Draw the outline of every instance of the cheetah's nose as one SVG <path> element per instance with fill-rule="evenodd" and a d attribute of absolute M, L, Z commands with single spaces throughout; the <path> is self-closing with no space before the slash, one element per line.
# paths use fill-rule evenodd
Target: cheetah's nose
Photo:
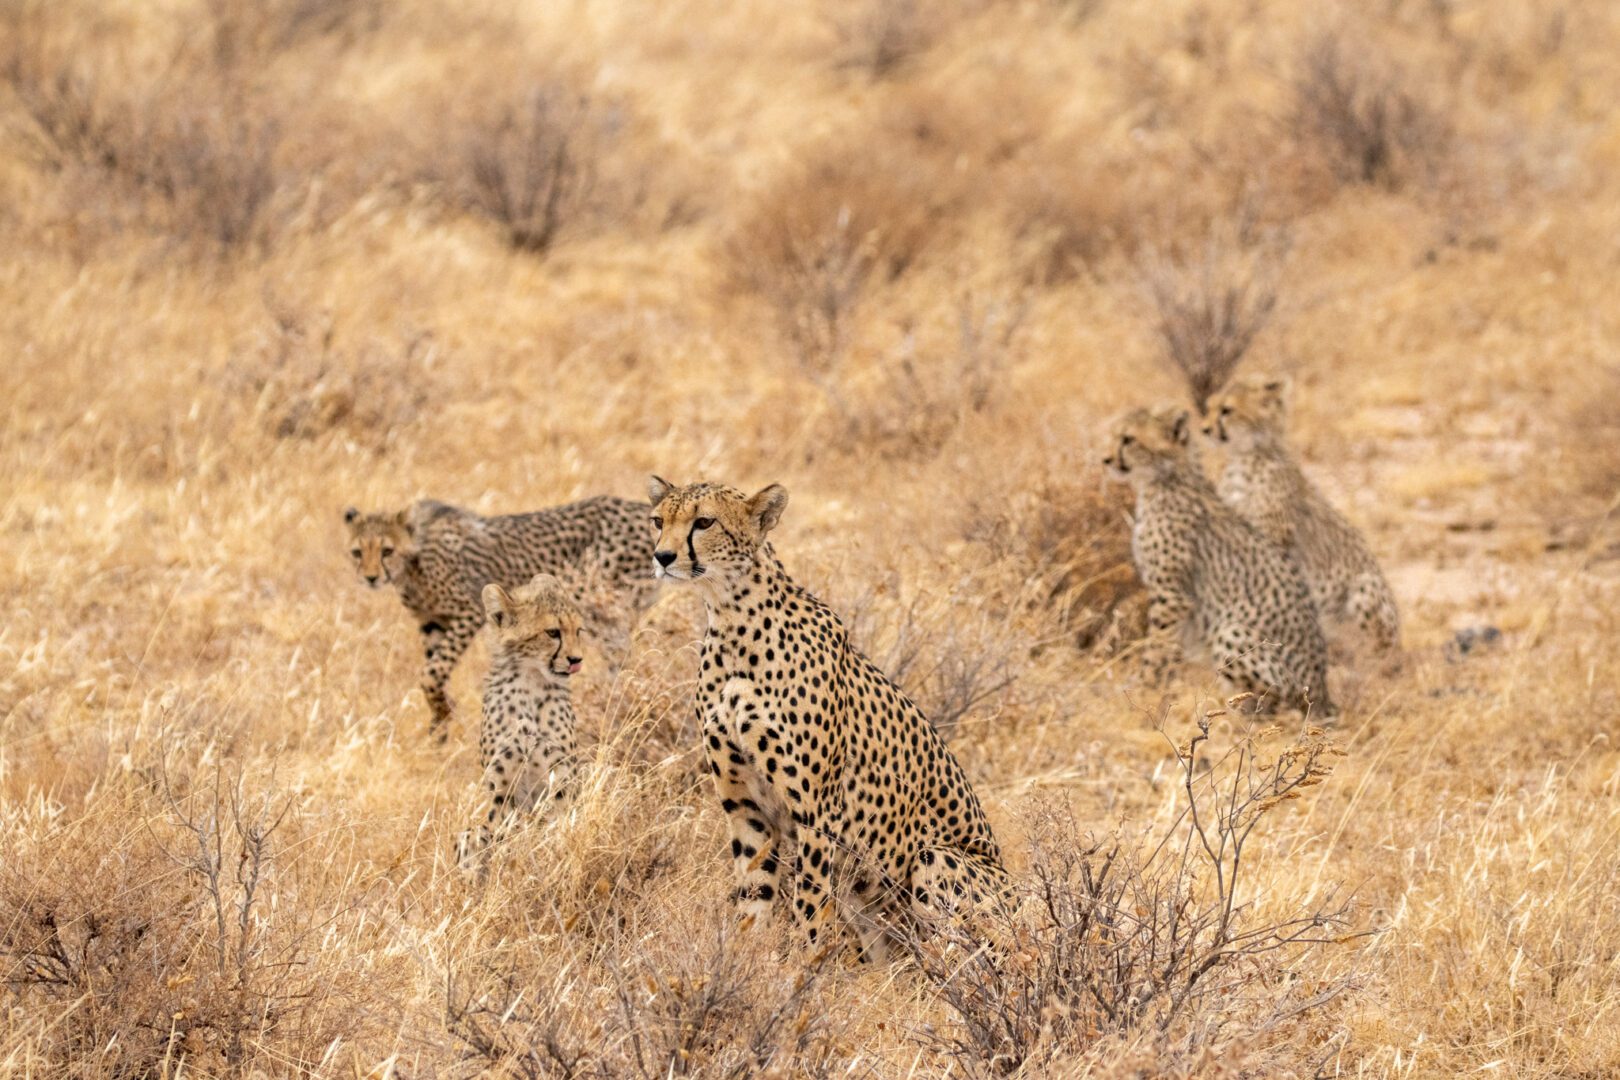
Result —
<path fill-rule="evenodd" d="M 375 586 L 378 581 L 378 575 L 373 574 L 369 574 L 364 576 L 368 584 Z"/>
<path fill-rule="evenodd" d="M 655 551 L 655 558 L 661 566 L 668 567 L 673 564 L 678 555 L 673 551 Z"/>

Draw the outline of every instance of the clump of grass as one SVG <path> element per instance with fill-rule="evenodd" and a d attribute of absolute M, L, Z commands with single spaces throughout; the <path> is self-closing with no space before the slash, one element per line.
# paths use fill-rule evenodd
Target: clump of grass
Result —
<path fill-rule="evenodd" d="M 429 403 L 444 397 L 439 374 L 439 347 L 431 335 L 420 331 L 393 343 L 376 341 L 355 349 L 340 344 L 331 313 L 307 313 L 271 301 L 271 315 L 267 323 L 224 369 L 220 384 L 227 406 L 244 409 L 266 435 L 279 440 L 317 440 L 336 433 L 380 452 L 422 416 Z"/>

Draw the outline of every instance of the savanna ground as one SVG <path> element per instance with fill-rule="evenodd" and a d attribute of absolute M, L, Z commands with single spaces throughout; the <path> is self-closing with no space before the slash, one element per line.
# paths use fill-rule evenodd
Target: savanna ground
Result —
<path fill-rule="evenodd" d="M 0 1064 L 15 1076 L 978 1076 L 1611 1076 L 1620 1073 L 1620 612 L 1620 373 L 1619 10 L 1601 1 L 1391 0 L 1334 7 L 1267 0 L 508 4 L 365 0 L 6 1 L 0 35 L 0 534 Z M 576 690 L 592 777 L 567 816 L 510 840 L 481 881 L 455 868 L 452 842 L 475 808 L 478 650 L 456 674 L 460 712 L 447 747 L 427 741 L 414 629 L 391 593 L 362 590 L 345 555 L 340 511 L 433 496 L 496 513 L 606 492 L 639 495 L 648 472 L 791 490 L 776 549 L 948 731 L 1037 910 L 1000 968 L 946 934 L 886 971 L 804 954 L 783 935 L 733 933 L 721 816 L 704 779 L 689 701 L 701 615 L 692 596 L 667 596 L 622 652 L 595 649 Z M 1404 604 L 1406 664 L 1340 666 L 1331 749 L 1295 722 L 1253 743 L 1196 667 L 1164 695 L 1135 680 L 1130 656 L 1093 647 L 1116 604 L 1131 601 L 1124 494 L 1102 484 L 1098 424 L 1124 406 L 1187 394 L 1170 352 L 1292 378 L 1294 440 L 1314 477 L 1367 533 Z M 1488 625 L 1502 637 L 1462 655 L 1454 633 Z"/>

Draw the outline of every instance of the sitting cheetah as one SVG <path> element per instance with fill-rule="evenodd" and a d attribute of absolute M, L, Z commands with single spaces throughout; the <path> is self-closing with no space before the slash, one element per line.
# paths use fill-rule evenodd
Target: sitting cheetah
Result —
<path fill-rule="evenodd" d="M 538 573 L 528 584 L 509 591 L 493 581 L 483 588 L 482 599 L 490 627 L 490 667 L 484 683 L 480 750 L 489 804 L 483 822 L 463 837 L 459 847 L 464 865 L 509 828 L 520 816 L 568 795 L 576 766 L 575 719 L 568 686 L 569 677 L 579 671 L 582 661 L 580 642 L 582 616 L 555 576 Z"/>
<path fill-rule="evenodd" d="M 1215 401 L 1205 435 L 1231 449 L 1218 488 L 1221 497 L 1268 538 L 1292 552 L 1304 574 L 1323 626 L 1329 629 L 1351 624 L 1382 652 L 1399 647 L 1399 618 L 1394 596 L 1365 541 L 1352 524 L 1337 512 L 1303 473 L 1285 443 L 1286 383 L 1278 380 L 1250 379 L 1235 382 Z"/>
<path fill-rule="evenodd" d="M 1144 661 L 1149 678 L 1162 681 L 1185 643 L 1207 649 L 1217 668 L 1235 689 L 1255 693 L 1253 708 L 1270 708 L 1281 702 L 1325 714 L 1331 711 L 1325 683 L 1326 650 L 1305 582 L 1291 558 L 1264 538 L 1223 503 L 1198 466 L 1189 445 L 1190 417 L 1184 409 L 1135 409 L 1117 424 L 1110 443 L 1118 448 L 1104 461 L 1115 477 L 1131 482 L 1137 497 L 1132 541 L 1134 560 L 1149 595 L 1148 630 Z"/>
<path fill-rule="evenodd" d="M 391 583 L 418 623 L 424 641 L 425 661 L 421 684 L 431 712 L 430 730 L 443 742 L 452 707 L 446 688 L 452 671 L 485 620 L 480 591 L 490 581 L 514 589 L 539 572 L 596 574 L 640 610 L 655 596 L 656 586 L 646 568 L 650 552 L 643 504 L 611 496 L 598 497 L 533 513 L 489 517 L 424 499 L 399 513 L 363 514 L 352 507 L 345 512 L 352 556 L 363 580 L 373 589 Z"/>
<path fill-rule="evenodd" d="M 655 574 L 701 594 L 709 616 L 696 697 L 707 757 L 728 820 L 739 908 L 749 923 L 768 918 L 784 866 L 796 868 L 795 919 L 813 945 L 821 935 L 830 904 L 859 937 L 864 959 L 882 960 L 886 933 L 876 917 L 906 913 L 928 919 L 959 904 L 968 907 L 1006 896 L 1007 880 L 995 839 L 965 773 L 919 709 L 851 643 L 839 618 L 789 577 L 765 540 L 787 505 L 787 491 L 775 484 L 750 497 L 729 487 L 705 483 L 677 487 L 654 477 L 650 490 L 656 531 Z"/>

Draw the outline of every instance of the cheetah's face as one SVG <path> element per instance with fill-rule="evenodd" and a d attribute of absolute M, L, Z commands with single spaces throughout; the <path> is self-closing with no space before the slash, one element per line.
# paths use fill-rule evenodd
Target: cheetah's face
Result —
<path fill-rule="evenodd" d="M 723 580 L 747 571 L 787 504 L 787 491 L 774 483 L 750 497 L 733 488 L 706 482 L 679 487 L 653 476 L 649 491 L 652 508 L 651 523 L 656 533 L 653 573 L 659 580 L 694 581 L 717 576 Z"/>
<path fill-rule="evenodd" d="M 1128 482 L 1143 482 L 1183 466 L 1188 458 L 1191 422 L 1188 410 L 1170 406 L 1134 409 L 1115 423 L 1110 432 L 1109 442 L 1112 452 L 1103 461 L 1111 477 Z"/>
<path fill-rule="evenodd" d="M 582 663 L 582 617 L 579 609 L 556 578 L 548 574 L 537 574 L 529 583 L 509 591 L 494 582 L 485 586 L 482 595 L 487 620 L 490 625 L 493 649 L 518 659 L 532 671 L 558 682 L 579 671 Z"/>
<path fill-rule="evenodd" d="M 1285 381 L 1267 378 L 1250 378 L 1235 381 L 1211 404 L 1208 419 L 1203 429 L 1204 436 L 1214 442 L 1233 445 L 1240 449 L 1250 447 L 1258 438 L 1282 435 L 1285 426 L 1287 385 Z"/>
<path fill-rule="evenodd" d="M 407 509 L 391 514 L 363 514 L 355 508 L 351 507 L 345 511 L 344 519 L 349 531 L 350 555 L 363 581 L 372 589 L 393 582 L 403 569 L 406 560 L 415 548 Z"/>

